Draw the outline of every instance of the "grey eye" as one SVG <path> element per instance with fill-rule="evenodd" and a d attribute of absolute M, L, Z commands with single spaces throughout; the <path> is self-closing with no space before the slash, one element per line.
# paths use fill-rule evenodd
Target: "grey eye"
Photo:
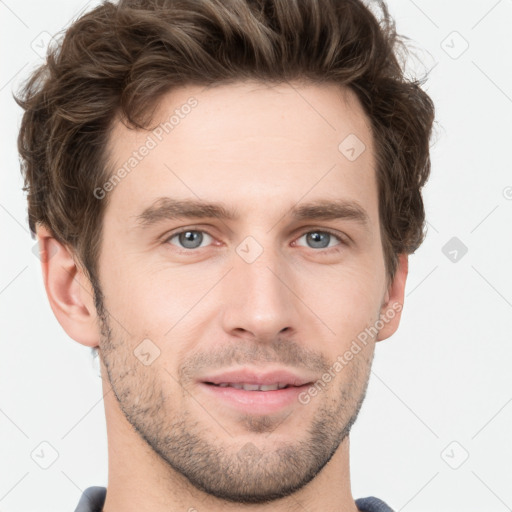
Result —
<path fill-rule="evenodd" d="M 332 240 L 337 240 L 341 243 L 341 239 L 333 234 L 325 231 L 311 231 L 304 234 L 298 239 L 305 237 L 309 247 L 314 248 L 321 249 L 328 248 Z"/>
<path fill-rule="evenodd" d="M 196 230 L 188 230 L 178 233 L 177 233 L 169 238 L 168 241 L 172 243 L 171 241 L 177 237 L 179 244 L 172 244 L 187 249 L 196 249 L 200 247 L 206 236 L 212 238 L 208 234 L 202 231 Z"/>

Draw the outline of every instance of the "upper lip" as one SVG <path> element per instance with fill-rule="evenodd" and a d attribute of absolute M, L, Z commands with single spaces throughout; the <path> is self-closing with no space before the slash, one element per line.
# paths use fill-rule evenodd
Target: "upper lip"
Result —
<path fill-rule="evenodd" d="M 226 383 L 254 384 L 259 385 L 285 384 L 292 386 L 302 386 L 311 383 L 314 379 L 296 373 L 285 369 L 279 369 L 267 371 L 252 369 L 234 369 L 212 374 L 200 379 L 201 382 L 217 384 Z"/>

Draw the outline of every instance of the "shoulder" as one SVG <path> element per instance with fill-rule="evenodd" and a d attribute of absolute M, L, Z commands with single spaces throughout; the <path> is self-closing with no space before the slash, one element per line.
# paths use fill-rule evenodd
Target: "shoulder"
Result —
<path fill-rule="evenodd" d="M 375 497 L 365 497 L 367 498 L 362 498 L 355 500 L 355 504 L 360 512 L 394 512 L 392 508 L 388 506 L 385 502 Z"/>
<path fill-rule="evenodd" d="M 75 510 L 75 512 L 101 512 L 105 501 L 106 495 L 106 488 L 99 486 L 92 486 L 85 489 Z"/>

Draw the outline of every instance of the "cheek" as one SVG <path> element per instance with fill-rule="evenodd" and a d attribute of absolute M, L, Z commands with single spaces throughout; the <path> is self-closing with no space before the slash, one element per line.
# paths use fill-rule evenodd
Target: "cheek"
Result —
<path fill-rule="evenodd" d="M 220 279 L 233 279 L 228 275 L 224 276 L 231 265 L 219 260 L 186 265 L 172 266 L 168 262 L 154 261 L 149 265 L 144 261 L 127 258 L 123 264 L 118 261 L 110 265 L 111 271 L 103 276 L 105 300 L 106 307 L 112 315 L 136 340 L 146 337 L 158 339 L 178 333 L 194 319 L 199 324 L 212 320 L 219 308 L 235 305 L 237 298 L 226 293 L 230 289 L 228 281 L 218 286 Z M 348 257 L 343 263 L 332 265 L 314 263 L 298 258 L 281 268 L 284 280 L 297 296 L 296 307 L 305 313 L 304 319 L 309 325 L 299 325 L 297 329 L 317 328 L 322 322 L 330 328 L 325 331 L 327 338 L 334 336 L 338 344 L 340 339 L 348 342 L 378 317 L 382 295 L 384 272 L 379 259 L 367 254 Z"/>
<path fill-rule="evenodd" d="M 156 340 L 163 340 L 171 336 L 190 323 L 190 319 L 205 312 L 205 307 L 211 307 L 212 302 L 209 291 L 213 288 L 225 271 L 220 267 L 217 272 L 194 265 L 183 266 L 179 268 L 162 268 L 157 264 L 152 266 L 150 272 L 144 272 L 142 262 L 139 267 L 133 265 L 133 277 L 128 281 L 111 284 L 115 294 L 114 314 L 126 327 L 133 337 L 152 337 Z"/>
<path fill-rule="evenodd" d="M 307 273 L 307 277 L 302 277 L 302 289 L 311 291 L 303 294 L 304 300 L 308 306 L 329 328 L 328 332 L 338 346 L 340 342 L 348 343 L 367 327 L 372 324 L 378 319 L 382 297 L 383 277 L 369 266 L 365 268 L 346 267 L 332 268 L 327 272 L 318 271 L 314 273 Z"/>

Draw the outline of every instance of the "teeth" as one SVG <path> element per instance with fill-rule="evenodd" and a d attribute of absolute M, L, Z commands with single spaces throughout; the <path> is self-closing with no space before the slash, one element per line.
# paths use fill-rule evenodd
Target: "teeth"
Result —
<path fill-rule="evenodd" d="M 278 384 L 273 384 L 269 385 L 263 385 L 259 386 L 259 389 L 262 391 L 277 390 L 278 388 Z"/>
<path fill-rule="evenodd" d="M 255 384 L 241 384 L 242 389 L 249 391 L 254 391 L 259 390 L 259 386 Z"/>
<path fill-rule="evenodd" d="M 262 385 L 242 383 L 221 383 L 216 385 L 220 387 L 232 387 L 237 389 L 241 389 L 249 391 L 268 391 L 282 389 L 288 386 L 287 384 L 277 383 L 276 384 Z"/>

